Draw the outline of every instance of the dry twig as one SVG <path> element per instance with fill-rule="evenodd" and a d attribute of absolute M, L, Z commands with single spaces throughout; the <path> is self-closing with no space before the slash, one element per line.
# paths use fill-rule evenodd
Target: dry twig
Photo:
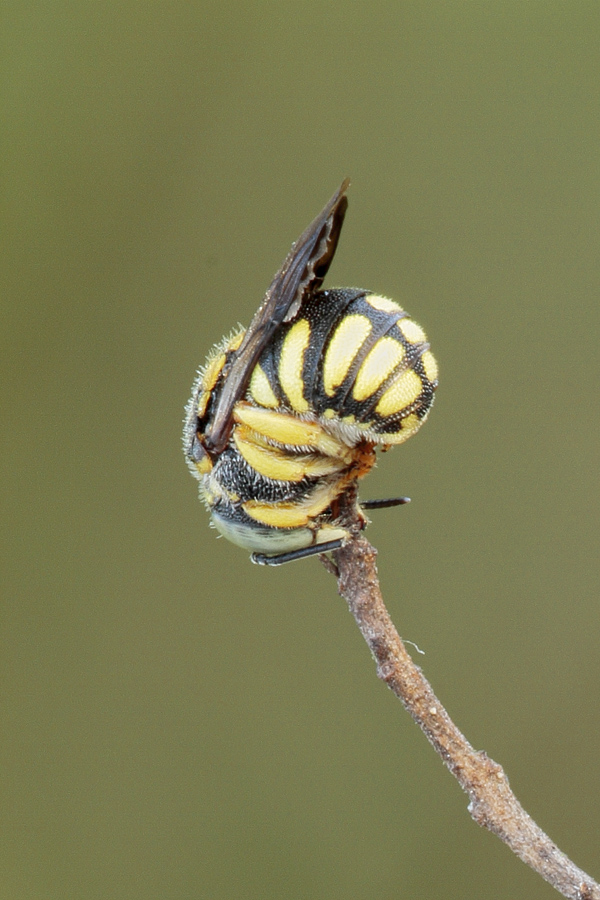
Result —
<path fill-rule="evenodd" d="M 406 650 L 387 611 L 381 594 L 376 567 L 376 551 L 360 533 L 356 520 L 353 524 L 354 537 L 334 555 L 337 570 L 330 564 L 327 569 L 338 575 L 338 590 L 347 602 L 377 664 L 377 674 L 399 698 L 469 797 L 469 811 L 474 820 L 498 836 L 526 863 L 537 872 L 559 892 L 573 900 L 600 900 L 600 885 L 574 864 L 555 845 L 524 810 L 511 790 L 506 776 L 501 766 L 488 757 L 484 751 L 475 751 L 450 718 L 426 679 Z"/>

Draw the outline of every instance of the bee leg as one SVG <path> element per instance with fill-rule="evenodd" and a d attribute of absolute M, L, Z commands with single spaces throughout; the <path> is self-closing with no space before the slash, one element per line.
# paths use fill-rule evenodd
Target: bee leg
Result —
<path fill-rule="evenodd" d="M 330 541 L 312 545 L 308 547 L 273 556 L 269 556 L 264 554 L 254 553 L 251 556 L 251 562 L 261 565 L 277 566 L 289 562 L 315 555 L 319 555 L 331 551 L 340 549 L 343 543 L 343 537 Z"/>
<path fill-rule="evenodd" d="M 390 498 L 362 501 L 360 502 L 360 506 L 364 509 L 377 509 L 388 508 L 406 504 L 411 502 L 409 497 L 396 497 L 394 498 Z"/>

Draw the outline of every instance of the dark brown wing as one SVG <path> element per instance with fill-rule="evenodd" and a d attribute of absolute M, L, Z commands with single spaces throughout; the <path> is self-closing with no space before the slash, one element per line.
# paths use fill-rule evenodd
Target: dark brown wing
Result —
<path fill-rule="evenodd" d="M 293 246 L 281 268 L 275 276 L 258 311 L 254 316 L 229 370 L 215 410 L 204 436 L 205 447 L 212 454 L 219 454 L 226 446 L 230 437 L 232 412 L 236 402 L 244 395 L 254 367 L 262 351 L 280 325 L 295 315 L 305 294 L 316 290 L 320 287 L 334 256 L 348 203 L 345 195 L 350 182 L 346 178 L 338 190 Z"/>

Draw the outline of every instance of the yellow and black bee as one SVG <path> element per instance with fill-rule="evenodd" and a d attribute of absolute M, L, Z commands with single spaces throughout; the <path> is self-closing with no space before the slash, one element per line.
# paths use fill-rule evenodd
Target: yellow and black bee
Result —
<path fill-rule="evenodd" d="M 319 290 L 336 250 L 347 206 L 347 179 L 290 251 L 247 330 L 241 330 L 215 347 L 197 378 L 186 411 L 184 450 L 191 472 L 200 482 L 200 493 L 218 530 L 228 539 L 252 552 L 252 561 L 273 565 L 339 548 L 349 534 L 337 517 L 338 502 L 375 464 L 375 448 L 401 443 L 417 431 L 429 412 L 437 385 L 437 366 L 422 329 L 395 302 L 366 290 L 351 288 Z M 402 498 L 361 504 L 364 509 L 404 502 Z"/>

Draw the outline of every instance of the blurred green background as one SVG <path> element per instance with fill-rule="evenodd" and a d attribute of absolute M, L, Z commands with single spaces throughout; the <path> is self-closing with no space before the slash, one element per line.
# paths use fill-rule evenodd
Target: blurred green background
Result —
<path fill-rule="evenodd" d="M 503 764 L 522 803 L 574 862 L 600 877 L 598 486 L 600 6 L 588 2 L 148 3 L 13 3 L 4 5 L 3 224 L 2 434 L 3 464 L 1 897 L 10 900 L 182 900 L 240 898 L 549 898 L 557 895 L 495 839 L 470 822 L 465 797 L 396 700 L 377 679 L 369 654 L 330 577 L 316 560 L 265 571 L 211 531 L 180 451 L 180 423 L 194 373 L 212 344 L 239 322 L 247 324 L 289 247 L 347 174 L 352 177 L 349 214 L 328 285 L 359 285 L 393 296 L 425 327 L 441 366 L 440 387 L 430 422 L 415 439 L 386 456 L 363 488 L 363 496 L 409 493 L 411 507 L 372 514 L 383 589 L 399 631 L 427 652 L 416 659 L 470 741 Z"/>

